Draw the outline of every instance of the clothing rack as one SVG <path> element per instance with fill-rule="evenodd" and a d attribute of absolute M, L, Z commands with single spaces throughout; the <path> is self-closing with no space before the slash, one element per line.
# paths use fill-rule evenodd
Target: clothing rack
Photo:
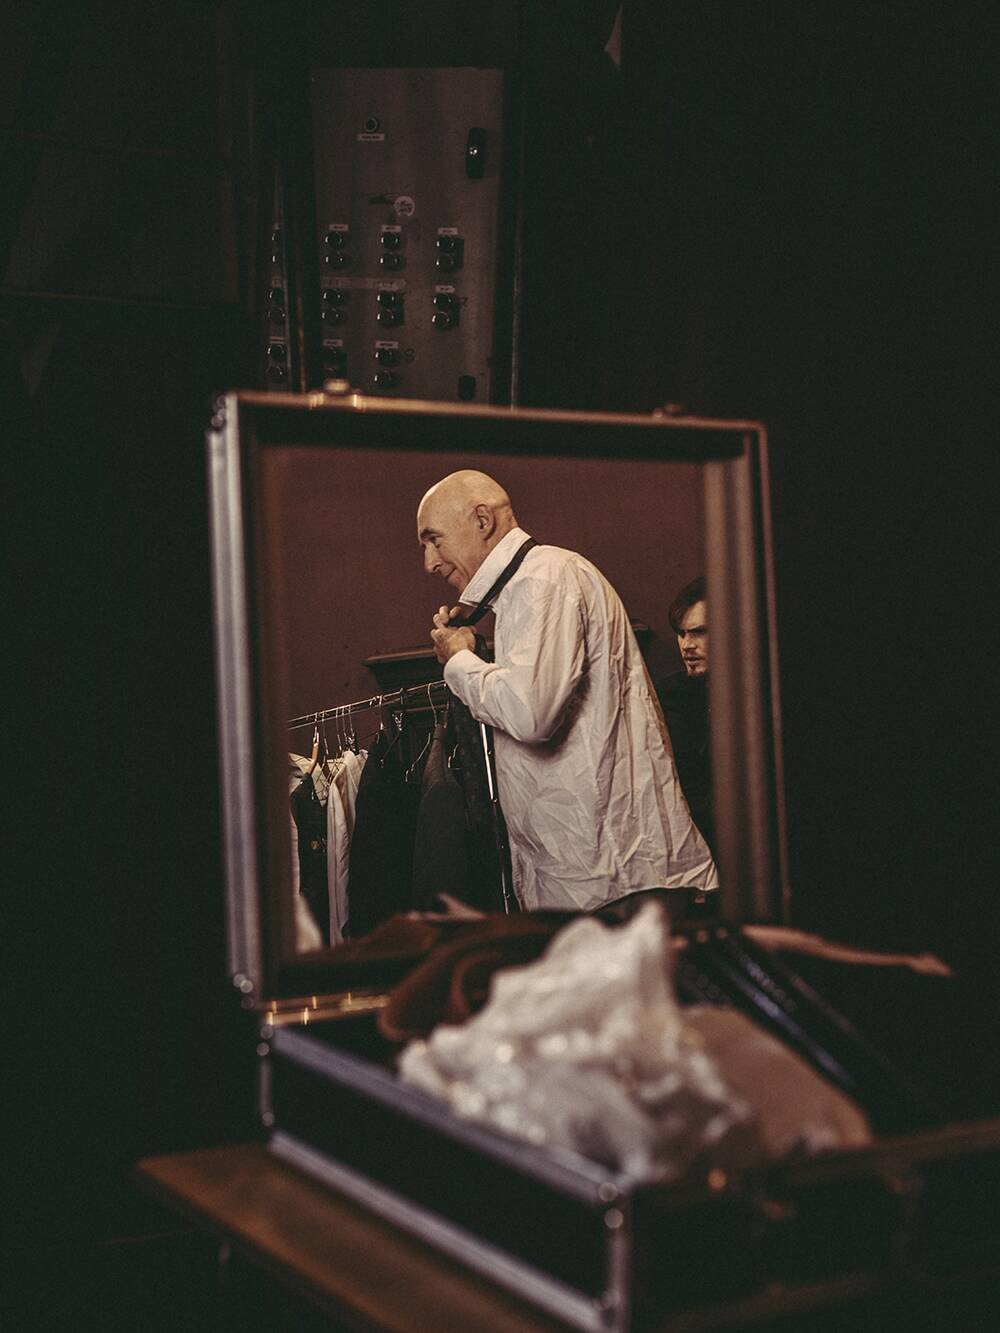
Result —
<path fill-rule="evenodd" d="M 303 715 L 288 721 L 288 729 L 293 730 L 316 725 L 328 719 L 346 718 L 360 712 L 385 709 L 406 711 L 410 701 L 433 711 L 435 697 L 441 701 L 449 690 L 443 679 L 422 685 L 402 688 L 398 690 Z M 496 764 L 491 730 L 480 721 L 479 730 L 486 770 L 489 795 L 499 859 L 501 894 L 505 912 L 509 913 L 518 910 L 509 862 L 506 831 L 500 810 L 496 770 Z"/>
<path fill-rule="evenodd" d="M 407 708 L 411 701 L 432 707 L 434 698 L 443 699 L 448 689 L 445 681 L 439 680 L 423 685 L 402 688 L 388 693 L 375 695 L 365 699 L 313 712 L 291 719 L 287 725 L 290 731 L 314 725 L 325 720 L 349 717 L 357 713 L 375 710 Z"/>

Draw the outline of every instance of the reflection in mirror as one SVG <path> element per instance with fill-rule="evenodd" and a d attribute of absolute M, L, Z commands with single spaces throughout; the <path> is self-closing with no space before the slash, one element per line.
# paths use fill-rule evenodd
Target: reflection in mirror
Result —
<path fill-rule="evenodd" d="M 449 698 L 430 640 L 433 612 L 456 596 L 440 578 L 425 573 L 416 535 L 416 508 L 426 489 L 453 470 L 476 467 L 497 478 L 511 497 L 519 524 L 541 543 L 578 552 L 596 565 L 621 596 L 655 685 L 684 672 L 668 610 L 678 591 L 704 571 L 703 472 L 696 463 L 353 449 L 287 445 L 262 451 L 257 481 L 261 518 L 257 577 L 269 668 L 270 772 L 281 773 L 294 817 L 284 819 L 287 843 L 271 861 L 266 893 L 281 920 L 280 933 L 290 953 L 310 951 L 357 938 L 396 911 L 433 906 L 433 885 L 414 868 L 415 821 L 431 736 Z M 369 753 L 391 747 L 404 779 L 380 810 L 363 809 L 368 828 L 355 827 L 357 788 Z M 491 905 L 478 886 L 454 882 L 442 849 L 440 887 L 480 907 Z M 442 751 L 460 788 L 472 780 L 453 732 L 446 732 Z M 380 883 L 372 888 L 358 867 L 361 844 L 380 857 Z M 476 627 L 490 640 L 492 618 Z"/>

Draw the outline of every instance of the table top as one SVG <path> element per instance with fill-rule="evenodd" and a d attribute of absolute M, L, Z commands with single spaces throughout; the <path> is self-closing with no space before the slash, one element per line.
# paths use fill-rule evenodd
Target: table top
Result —
<path fill-rule="evenodd" d="M 248 1143 L 143 1159 L 136 1168 L 140 1184 L 162 1201 L 214 1233 L 349 1327 L 393 1333 L 517 1333 L 565 1333 L 566 1326 L 470 1271 L 269 1153 L 262 1143 Z"/>

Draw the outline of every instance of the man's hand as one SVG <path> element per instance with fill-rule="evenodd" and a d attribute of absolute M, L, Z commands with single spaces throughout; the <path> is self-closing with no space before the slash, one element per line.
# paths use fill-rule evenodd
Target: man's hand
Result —
<path fill-rule="evenodd" d="M 437 659 L 443 665 L 456 653 L 464 649 L 475 649 L 475 635 L 470 628 L 447 628 L 448 619 L 461 614 L 462 607 L 456 607 L 450 609 L 446 606 L 441 606 L 433 618 L 434 628 L 431 633 Z"/>

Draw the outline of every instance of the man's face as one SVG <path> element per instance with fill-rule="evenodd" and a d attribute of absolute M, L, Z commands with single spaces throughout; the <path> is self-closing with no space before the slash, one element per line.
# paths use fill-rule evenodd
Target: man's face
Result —
<path fill-rule="evenodd" d="M 424 567 L 426 572 L 439 575 L 447 581 L 458 594 L 462 592 L 480 566 L 487 552 L 481 527 L 478 522 L 475 508 L 471 505 L 432 503 L 422 507 L 418 517 L 418 539 L 423 550 Z"/>
<path fill-rule="evenodd" d="M 686 672 L 690 676 L 699 676 L 708 674 L 708 636 L 706 602 L 701 600 L 689 607 L 680 621 L 680 633 L 678 633 L 678 643 Z"/>

